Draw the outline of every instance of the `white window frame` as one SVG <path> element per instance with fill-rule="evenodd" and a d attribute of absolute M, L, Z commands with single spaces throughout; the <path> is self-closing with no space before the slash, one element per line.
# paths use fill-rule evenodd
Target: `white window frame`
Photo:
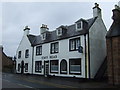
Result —
<path fill-rule="evenodd" d="M 57 36 L 62 36 L 62 28 L 58 28 L 57 31 Z"/>
<path fill-rule="evenodd" d="M 46 33 L 42 33 L 42 40 L 45 40 L 46 38 Z"/>
<path fill-rule="evenodd" d="M 83 22 L 81 21 L 79 22 L 77 22 L 76 25 L 76 29 L 77 31 L 81 31 L 83 28 Z M 81 28 L 78 28 L 78 24 L 82 25 L 81 26 Z"/>

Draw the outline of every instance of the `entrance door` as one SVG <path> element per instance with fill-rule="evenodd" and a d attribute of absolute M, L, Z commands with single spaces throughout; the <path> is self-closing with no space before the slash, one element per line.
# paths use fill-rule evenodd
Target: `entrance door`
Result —
<path fill-rule="evenodd" d="M 21 74 L 25 73 L 24 72 L 24 61 L 21 61 Z"/>
<path fill-rule="evenodd" d="M 44 61 L 44 74 L 46 78 L 49 74 L 49 61 Z"/>

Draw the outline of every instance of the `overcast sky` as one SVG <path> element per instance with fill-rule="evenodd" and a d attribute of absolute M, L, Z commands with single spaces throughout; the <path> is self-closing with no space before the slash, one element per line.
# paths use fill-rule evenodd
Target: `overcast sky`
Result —
<path fill-rule="evenodd" d="M 88 19 L 93 17 L 93 12 L 92 8 L 94 7 L 94 2 L 53 2 L 34 2 L 36 3 L 30 2 L 5 2 L 3 3 L 2 4 L 2 28 L 3 34 L 2 43 L 4 48 L 4 52 L 9 56 L 14 56 L 16 52 L 16 50 L 22 38 L 23 34 L 23 30 L 26 25 L 27 25 L 31 28 L 30 33 L 35 35 L 39 35 L 40 31 L 40 28 L 41 24 L 47 24 L 50 30 L 54 30 L 61 25 L 70 25 L 74 23 L 76 21 L 81 18 Z M 111 16 L 112 18 L 112 9 L 114 9 L 114 5 L 118 3 L 119 2 L 99 2 L 100 6 L 100 7 L 102 10 L 102 14 L 103 20 L 108 30 L 110 26 L 112 22 Z"/>

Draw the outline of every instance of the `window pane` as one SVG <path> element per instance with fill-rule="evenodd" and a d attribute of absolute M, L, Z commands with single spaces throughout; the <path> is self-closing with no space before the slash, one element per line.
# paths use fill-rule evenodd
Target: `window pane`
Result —
<path fill-rule="evenodd" d="M 58 60 L 51 60 L 50 62 L 51 68 L 51 72 L 58 72 Z"/>
<path fill-rule="evenodd" d="M 18 54 L 18 58 L 21 58 L 21 51 L 19 51 Z"/>
<path fill-rule="evenodd" d="M 74 40 L 70 40 L 70 50 L 74 50 L 75 48 L 75 41 Z"/>
<path fill-rule="evenodd" d="M 80 29 L 81 27 L 81 23 L 78 23 L 77 25 L 77 29 Z"/>
<path fill-rule="evenodd" d="M 58 43 L 55 43 L 55 52 L 58 52 Z"/>
<path fill-rule="evenodd" d="M 25 53 L 25 58 L 28 58 L 29 56 L 29 50 L 27 49 Z"/>
<path fill-rule="evenodd" d="M 76 48 L 77 50 L 80 45 L 80 39 L 78 39 L 80 38 L 76 39 Z"/>
<path fill-rule="evenodd" d="M 70 73 L 81 73 L 81 59 L 70 59 Z"/>

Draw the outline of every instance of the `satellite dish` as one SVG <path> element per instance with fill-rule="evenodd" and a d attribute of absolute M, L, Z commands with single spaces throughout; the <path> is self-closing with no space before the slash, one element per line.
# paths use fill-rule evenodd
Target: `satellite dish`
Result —
<path fill-rule="evenodd" d="M 83 47 L 81 46 L 78 47 L 78 52 L 81 53 L 83 53 Z"/>

